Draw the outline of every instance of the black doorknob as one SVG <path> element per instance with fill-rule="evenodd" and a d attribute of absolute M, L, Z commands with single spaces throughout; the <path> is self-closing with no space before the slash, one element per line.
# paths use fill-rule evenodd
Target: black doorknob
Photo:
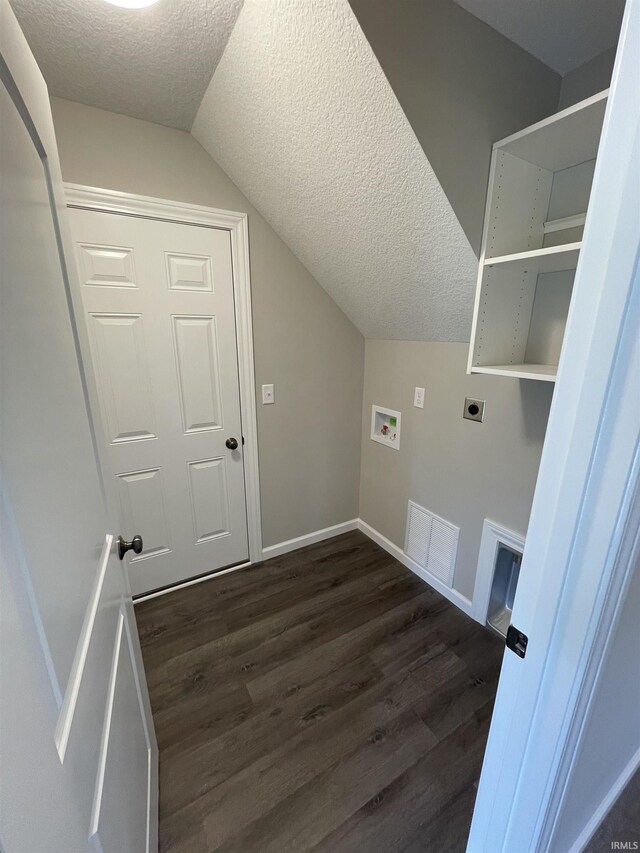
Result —
<path fill-rule="evenodd" d="M 232 437 L 227 439 L 225 443 L 227 448 L 231 450 L 236 450 L 238 447 L 238 440 Z"/>
<path fill-rule="evenodd" d="M 120 560 L 123 560 L 127 551 L 133 550 L 135 554 L 140 554 L 143 549 L 143 541 L 141 535 L 135 535 L 130 542 L 125 541 L 122 536 L 119 536 L 117 540 L 118 555 Z"/>

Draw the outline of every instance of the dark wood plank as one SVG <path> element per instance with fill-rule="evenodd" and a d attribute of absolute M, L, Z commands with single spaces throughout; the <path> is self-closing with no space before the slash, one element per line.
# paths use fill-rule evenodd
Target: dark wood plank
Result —
<path fill-rule="evenodd" d="M 425 853 L 425 851 L 437 851 L 437 853 L 465 853 L 472 815 L 477 793 L 477 782 L 472 782 L 463 792 L 457 792 L 448 801 L 444 807 L 432 815 L 411 834 L 406 841 L 403 848 L 403 853 Z"/>
<path fill-rule="evenodd" d="M 268 615 L 290 609 L 298 602 L 305 602 L 326 590 L 335 590 L 360 578 L 364 586 L 377 586 L 378 581 L 374 574 L 375 569 L 383 569 L 387 580 L 395 574 L 405 574 L 385 552 L 371 553 L 361 548 L 351 547 L 340 552 L 341 559 L 331 563 L 325 556 L 300 564 L 300 572 L 305 571 L 304 582 L 293 583 L 279 589 L 272 589 L 269 594 L 252 601 L 244 601 L 234 602 L 234 606 L 225 608 L 224 619 L 230 630 L 237 630 L 248 625 L 252 626 Z"/>
<path fill-rule="evenodd" d="M 204 741 L 199 733 L 164 751 L 164 771 L 173 783 L 161 790 L 161 801 L 168 811 L 177 810 L 231 777 L 296 737 L 301 732 L 329 716 L 381 680 L 382 675 L 372 663 L 366 660 L 357 660 L 352 664 L 284 697 L 278 703 L 268 702 L 259 707 L 244 721 L 218 737 Z"/>
<path fill-rule="evenodd" d="M 216 737 L 230 728 L 238 725 L 250 715 L 253 706 L 249 695 L 244 684 L 228 684 L 214 690 L 208 689 L 200 690 L 196 681 L 191 689 L 185 689 L 177 696 L 173 693 L 168 701 L 159 690 L 153 691 L 152 709 L 158 744 L 161 749 L 165 749 L 183 740 L 186 736 L 197 737 L 203 740 Z"/>
<path fill-rule="evenodd" d="M 265 674 L 251 679 L 247 685 L 250 695 L 254 701 L 260 701 L 269 696 L 275 696 L 295 686 L 302 685 L 324 674 L 333 670 L 366 653 L 378 643 L 409 628 L 421 615 L 428 605 L 431 593 L 425 592 L 362 624 L 304 653 Z"/>
<path fill-rule="evenodd" d="M 446 682 L 438 692 L 422 696 L 413 707 L 428 726 L 442 740 L 470 717 L 469 716 L 494 700 L 497 689 L 498 679 L 497 667 L 484 678 L 476 677 L 465 664 L 464 669 Z"/>
<path fill-rule="evenodd" d="M 242 853 L 253 846 L 258 838 L 262 853 L 280 853 L 284 850 L 308 850 L 346 820 L 380 790 L 414 763 L 416 756 L 429 750 L 436 742 L 436 738 L 412 711 L 406 711 L 369 731 L 352 734 L 351 742 L 345 755 L 323 772 L 282 800 L 264 816 L 245 827 L 217 850 L 227 853 Z"/>
<path fill-rule="evenodd" d="M 169 813 L 160 806 L 160 822 L 159 853 L 205 853 L 207 846 L 199 803 L 195 801 L 179 811 Z M 160 767 L 161 780 L 165 774 L 161 754 Z"/>
<path fill-rule="evenodd" d="M 490 707 L 485 706 L 424 755 L 389 785 L 380 791 L 355 814 L 313 848 L 316 853 L 352 853 L 356 851 L 404 851 L 413 843 L 416 831 L 437 817 L 441 810 L 463 794 L 479 775 L 490 719 Z"/>
<path fill-rule="evenodd" d="M 342 635 L 349 627 L 358 625 L 401 602 L 414 600 L 416 592 L 412 579 L 400 577 L 383 591 L 376 587 L 370 589 L 360 580 L 351 581 L 342 587 L 322 591 L 315 596 L 281 612 L 270 615 L 255 623 L 213 640 L 190 653 L 170 659 L 167 665 L 167 674 L 170 681 L 178 690 L 182 681 L 191 681 L 196 678 L 213 686 L 221 684 L 230 678 L 247 681 L 334 638 Z M 372 571 L 372 577 L 386 578 L 387 568 Z"/>
<path fill-rule="evenodd" d="M 243 821 L 248 822 L 263 815 L 303 785 L 339 760 L 363 734 L 375 731 L 378 726 L 409 708 L 423 690 L 434 689 L 460 666 L 460 661 L 443 646 L 437 646 L 421 660 L 389 681 L 379 683 L 341 708 L 224 782 L 208 793 L 201 807 L 209 816 L 204 821 L 208 844 L 213 851 L 231 836 L 229 828 Z"/>
<path fill-rule="evenodd" d="M 359 532 L 352 532 L 251 568 L 215 578 L 135 606 L 160 749 L 160 844 L 162 853 L 191 853 L 329 850 L 353 853 L 463 849 L 469 822 L 504 646 Z"/>

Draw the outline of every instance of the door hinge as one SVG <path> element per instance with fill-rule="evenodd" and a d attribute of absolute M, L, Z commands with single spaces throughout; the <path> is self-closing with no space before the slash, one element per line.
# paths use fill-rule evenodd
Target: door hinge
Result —
<path fill-rule="evenodd" d="M 528 641 L 528 637 L 512 625 L 510 625 L 507 632 L 506 641 L 506 646 L 517 654 L 521 658 L 525 657 Z"/>
<path fill-rule="evenodd" d="M 245 443 L 245 439 L 244 436 L 241 436 L 242 442 L 243 447 Z"/>

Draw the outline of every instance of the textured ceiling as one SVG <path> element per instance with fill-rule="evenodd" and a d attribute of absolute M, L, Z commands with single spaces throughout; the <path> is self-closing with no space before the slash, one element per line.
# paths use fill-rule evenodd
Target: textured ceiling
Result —
<path fill-rule="evenodd" d="M 115 7 L 101 0 L 11 0 L 12 6 L 47 82 L 51 94 L 158 123 L 189 130 L 203 95 L 223 52 L 242 5 L 242 0 L 162 0 L 155 6 L 146 9 L 130 10 Z"/>
<path fill-rule="evenodd" d="M 464 341 L 469 337 L 477 261 L 445 195 L 346 0 L 247 0 L 198 112 L 192 133 L 258 208 L 283 239 L 366 337 Z"/>
<path fill-rule="evenodd" d="M 624 7 L 625 0 L 454 0 L 461 6 L 497 30 L 561 75 L 583 64 L 617 43 Z"/>

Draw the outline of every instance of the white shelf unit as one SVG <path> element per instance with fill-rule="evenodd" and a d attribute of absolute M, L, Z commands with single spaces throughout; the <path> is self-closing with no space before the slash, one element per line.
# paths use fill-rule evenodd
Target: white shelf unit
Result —
<path fill-rule="evenodd" d="M 608 89 L 497 143 L 493 149 L 468 367 L 468 372 L 550 381 L 555 380 L 579 254 L 608 93 Z"/>

